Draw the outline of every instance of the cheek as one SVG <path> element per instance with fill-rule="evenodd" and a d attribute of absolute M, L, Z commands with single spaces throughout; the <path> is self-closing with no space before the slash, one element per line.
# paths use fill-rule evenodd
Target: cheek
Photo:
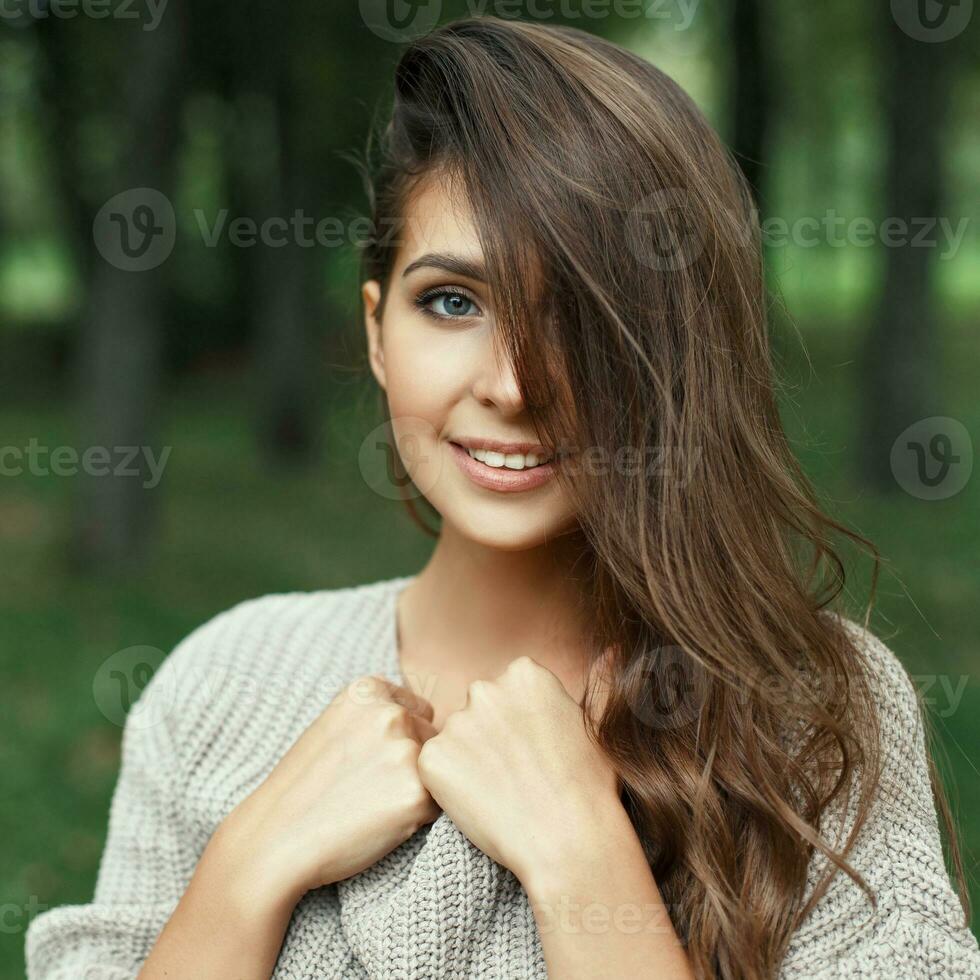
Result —
<path fill-rule="evenodd" d="M 387 398 L 397 451 L 412 481 L 419 492 L 433 500 L 441 498 L 441 489 L 450 474 L 446 474 L 447 455 L 440 443 L 444 437 L 453 408 L 465 395 L 467 388 L 467 351 L 458 338 L 437 330 L 421 330 L 416 326 L 396 323 L 385 339 L 385 362 Z"/>
<path fill-rule="evenodd" d="M 450 408 L 466 394 L 472 361 L 477 354 L 473 340 L 439 330 L 412 331 L 407 330 L 393 330 L 385 344 L 386 389 L 392 417 L 407 416 L 425 419 L 440 432 Z"/>

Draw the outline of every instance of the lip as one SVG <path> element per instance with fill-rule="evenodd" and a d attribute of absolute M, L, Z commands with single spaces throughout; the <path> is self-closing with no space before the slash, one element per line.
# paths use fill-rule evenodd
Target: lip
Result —
<path fill-rule="evenodd" d="M 457 442 L 450 442 L 450 448 L 455 462 L 467 477 L 478 486 L 500 492 L 520 492 L 527 491 L 540 487 L 553 478 L 555 470 L 554 460 L 525 470 L 512 470 L 505 467 L 491 467 L 471 457 L 465 447 Z M 485 448 L 500 452 L 533 452 L 535 447 L 531 444 L 518 444 L 494 443 L 490 440 L 473 440 L 481 443 L 470 448 Z M 527 445 L 531 447 L 526 450 L 511 448 L 505 450 L 495 448 L 502 445 L 507 446 Z"/>
<path fill-rule="evenodd" d="M 452 443 L 468 449 L 480 449 L 508 454 L 523 454 L 534 453 L 539 456 L 554 455 L 551 450 L 541 444 L 526 442 L 503 442 L 491 439 L 478 437 L 460 437 L 451 440 Z"/>

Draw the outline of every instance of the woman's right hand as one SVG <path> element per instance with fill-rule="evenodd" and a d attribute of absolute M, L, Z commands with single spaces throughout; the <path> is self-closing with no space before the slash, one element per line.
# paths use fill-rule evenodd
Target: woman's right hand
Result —
<path fill-rule="evenodd" d="M 229 814 L 212 839 L 227 866 L 241 868 L 243 896 L 273 893 L 294 904 L 308 890 L 346 878 L 370 866 L 439 815 L 440 810 L 419 779 L 417 761 L 421 745 L 434 734 L 432 705 L 418 695 L 381 677 L 370 675 L 351 682 L 299 737 L 260 786 Z"/>

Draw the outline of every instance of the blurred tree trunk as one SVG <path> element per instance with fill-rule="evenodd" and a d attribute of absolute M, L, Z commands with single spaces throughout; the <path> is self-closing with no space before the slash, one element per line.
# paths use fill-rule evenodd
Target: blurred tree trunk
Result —
<path fill-rule="evenodd" d="M 40 19 L 35 28 L 43 63 L 40 72 L 41 103 L 49 110 L 41 123 L 45 128 L 56 193 L 64 216 L 67 241 L 77 273 L 83 282 L 88 282 L 93 265 L 93 254 L 91 233 L 93 217 L 79 189 L 79 176 L 82 172 L 78 148 L 77 126 L 82 110 L 78 96 L 80 86 L 65 83 L 70 79 L 77 79 L 78 55 L 80 40 L 75 22 L 54 18 Z"/>
<path fill-rule="evenodd" d="M 272 217 L 279 223 L 274 232 L 278 244 L 263 240 L 240 257 L 248 271 L 254 372 L 256 437 L 262 455 L 271 462 L 304 463 L 313 457 L 317 442 L 316 379 L 316 328 L 323 316 L 316 278 L 322 263 L 322 247 L 314 243 L 314 223 L 320 217 L 313 194 L 317 183 L 330 178 L 311 148 L 314 142 L 309 101 L 301 94 L 302 76 L 297 76 L 298 42 L 310 29 L 302 10 L 284 7 L 270 0 L 256 0 L 241 34 L 241 55 L 235 65 L 240 87 L 238 136 L 241 142 L 228 166 L 235 194 L 260 225 Z M 293 220 L 298 211 L 308 222 L 297 229 Z"/>
<path fill-rule="evenodd" d="M 921 225 L 914 219 L 938 219 L 944 196 L 941 144 L 946 99 L 944 85 L 947 44 L 916 41 L 895 24 L 885 3 L 879 20 L 883 69 L 882 97 L 887 131 L 887 157 L 885 179 L 885 219 L 901 219 L 907 230 L 904 244 L 885 247 L 885 274 L 872 325 L 867 335 L 863 361 L 864 424 L 862 462 L 865 478 L 878 490 L 896 489 L 890 464 L 890 450 L 895 439 L 911 422 L 937 413 L 937 393 L 939 313 L 933 293 L 932 268 L 934 248 L 911 244 Z"/>
<path fill-rule="evenodd" d="M 290 224 L 284 247 L 264 246 L 254 254 L 256 294 L 253 331 L 258 388 L 257 436 L 260 448 L 267 459 L 305 463 L 313 454 L 316 442 L 314 399 L 314 327 L 322 315 L 315 285 L 321 249 L 315 242 L 314 227 L 308 222 L 294 230 L 293 217 L 300 211 L 304 219 L 319 219 L 306 176 L 308 164 L 297 146 L 298 133 L 308 121 L 281 77 L 275 87 L 274 130 L 279 151 L 257 199 L 264 201 L 260 213 L 281 218 Z M 301 239 L 315 244 L 302 244 Z"/>
<path fill-rule="evenodd" d="M 770 116 L 770 94 L 772 90 L 768 50 L 763 31 L 763 15 L 760 0 L 733 0 L 732 15 L 732 33 L 734 38 L 732 104 L 731 116 L 733 123 L 732 147 L 742 169 L 753 190 L 760 213 L 764 211 L 763 187 L 768 156 L 768 135 Z"/>
<path fill-rule="evenodd" d="M 110 475 L 82 474 L 76 519 L 75 559 L 86 566 L 130 567 L 143 557 L 153 517 L 154 489 L 145 485 L 151 478 L 143 447 L 151 447 L 158 459 L 163 448 L 154 444 L 154 414 L 160 380 L 166 263 L 146 271 L 128 271 L 96 255 L 86 316 L 82 328 L 77 359 L 80 394 L 79 453 L 90 447 L 103 447 L 111 454 Z M 172 0 L 155 31 L 131 31 L 119 53 L 123 66 L 122 95 L 124 144 L 118 155 L 106 197 L 134 188 L 151 188 L 167 194 L 172 186 L 182 93 L 182 5 Z M 126 468 L 140 475 L 118 472 L 126 461 L 121 447 L 140 447 Z"/>

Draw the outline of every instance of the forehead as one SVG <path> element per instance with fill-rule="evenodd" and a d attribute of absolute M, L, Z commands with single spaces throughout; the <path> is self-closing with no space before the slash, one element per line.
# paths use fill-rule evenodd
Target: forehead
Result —
<path fill-rule="evenodd" d="M 484 254 L 469 198 L 462 180 L 457 177 L 439 174 L 423 178 L 408 197 L 398 231 L 399 246 L 392 268 L 393 278 L 400 276 L 409 264 L 421 256 L 433 253 L 458 257 L 478 269 L 484 269 Z M 529 300 L 532 304 L 540 300 L 546 283 L 540 256 L 526 240 L 521 240 L 516 230 L 505 232 L 498 228 L 495 233 L 509 235 L 508 245 L 513 248 L 506 257 L 509 270 L 520 269 L 525 281 Z M 477 278 L 484 279 L 486 274 L 482 273 Z"/>
<path fill-rule="evenodd" d="M 449 253 L 481 262 L 483 254 L 468 198 L 460 183 L 447 176 L 438 175 L 426 178 L 411 193 L 405 205 L 399 232 L 400 245 L 394 267 L 396 275 L 417 257 L 428 252 Z"/>

